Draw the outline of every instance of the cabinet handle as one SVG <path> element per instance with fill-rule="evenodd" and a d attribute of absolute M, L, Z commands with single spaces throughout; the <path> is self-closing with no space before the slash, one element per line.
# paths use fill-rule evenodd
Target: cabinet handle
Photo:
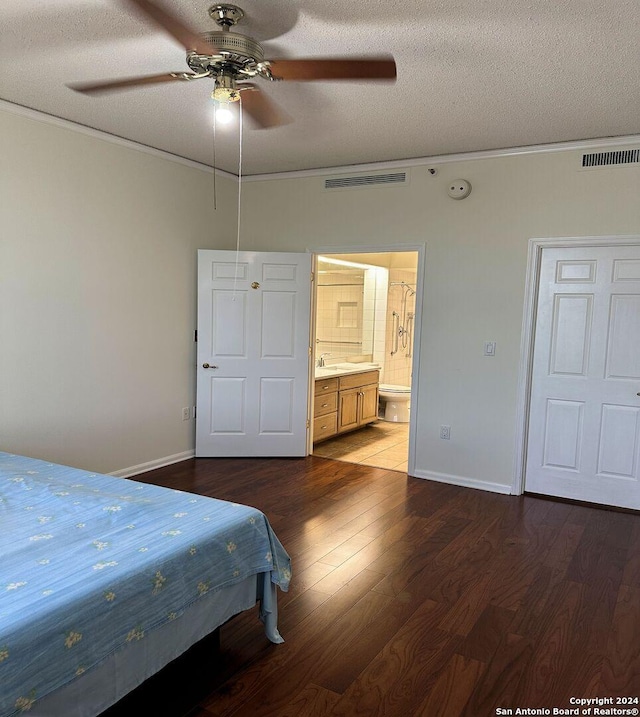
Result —
<path fill-rule="evenodd" d="M 321 430 L 323 430 L 327 428 L 326 424 L 325 426 L 324 424 L 322 427 L 321 425 Z"/>
<path fill-rule="evenodd" d="M 325 403 L 320 406 L 322 407 L 326 407 L 330 404 Z"/>

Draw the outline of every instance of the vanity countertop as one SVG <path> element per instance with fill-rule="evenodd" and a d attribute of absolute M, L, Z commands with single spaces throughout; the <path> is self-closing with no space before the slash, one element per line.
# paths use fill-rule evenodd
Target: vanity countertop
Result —
<path fill-rule="evenodd" d="M 375 363 L 369 363 L 365 362 L 359 363 L 350 363 L 346 362 L 333 365 L 315 368 L 315 378 L 317 379 L 341 376 L 351 374 L 361 373 L 380 369 L 380 365 Z"/>

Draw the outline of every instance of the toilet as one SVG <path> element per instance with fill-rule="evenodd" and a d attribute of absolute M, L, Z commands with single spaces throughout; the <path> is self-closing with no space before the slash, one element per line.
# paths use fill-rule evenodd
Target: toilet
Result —
<path fill-rule="evenodd" d="M 379 390 L 380 410 L 379 417 L 383 420 L 387 421 L 405 423 L 409 422 L 410 397 L 411 389 L 409 386 L 405 386 L 388 384 L 379 384 Z"/>

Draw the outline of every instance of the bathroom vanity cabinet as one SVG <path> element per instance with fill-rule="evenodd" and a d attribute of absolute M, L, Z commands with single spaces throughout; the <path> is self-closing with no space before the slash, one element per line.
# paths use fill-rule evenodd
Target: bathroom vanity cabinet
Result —
<path fill-rule="evenodd" d="M 333 378 L 320 378 L 315 380 L 314 420 L 313 435 L 313 441 L 315 443 L 337 434 L 338 387 L 339 383 L 338 377 Z"/>
<path fill-rule="evenodd" d="M 314 444 L 343 432 L 352 431 L 378 419 L 378 402 L 379 370 L 370 370 L 361 372 L 352 372 L 330 378 L 316 378 L 315 383 L 314 426 Z"/>

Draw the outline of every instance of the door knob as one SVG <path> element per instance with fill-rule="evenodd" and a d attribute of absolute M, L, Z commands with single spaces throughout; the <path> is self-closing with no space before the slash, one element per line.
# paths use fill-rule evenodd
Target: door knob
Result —
<path fill-rule="evenodd" d="M 203 368 L 207 369 L 211 368 L 212 369 L 216 369 L 219 367 L 216 365 L 211 365 L 208 363 L 203 363 Z"/>

